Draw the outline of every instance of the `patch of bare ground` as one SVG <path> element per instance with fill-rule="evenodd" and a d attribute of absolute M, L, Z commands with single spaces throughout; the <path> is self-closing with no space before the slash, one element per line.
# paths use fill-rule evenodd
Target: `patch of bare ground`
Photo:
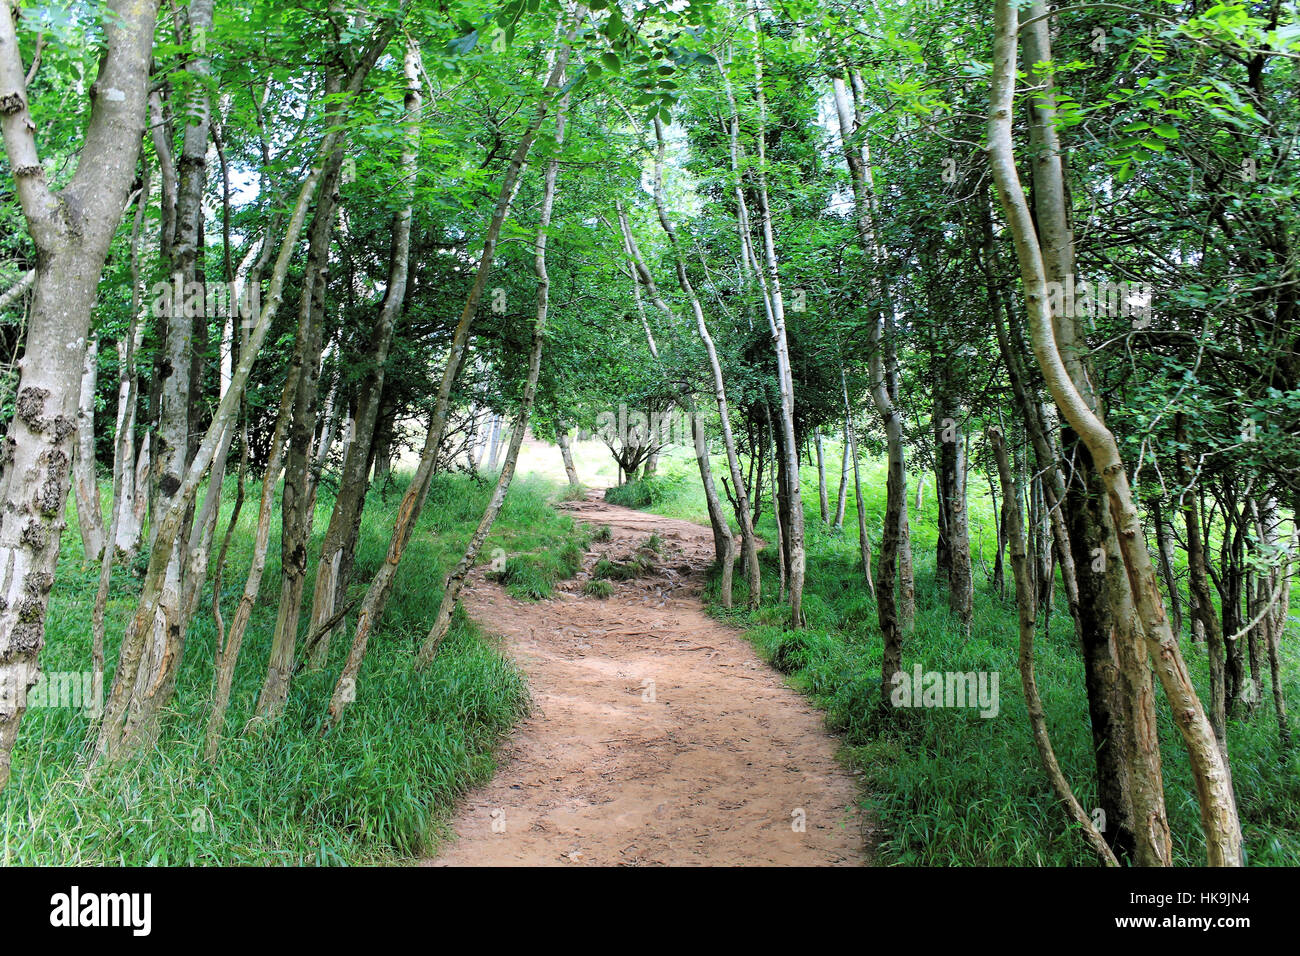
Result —
<path fill-rule="evenodd" d="M 612 528 L 611 540 L 594 544 L 578 577 L 561 584 L 552 600 L 534 603 L 516 601 L 477 568 L 463 596 L 467 612 L 487 630 L 502 637 L 504 645 L 528 677 L 535 709 L 502 747 L 500 768 L 491 783 L 469 795 L 453 822 L 456 835 L 428 865 L 859 865 L 870 862 L 869 831 L 856 811 L 854 779 L 834 758 L 836 740 L 826 732 L 821 714 L 759 659 L 738 631 L 707 616 L 701 601 L 704 573 L 713 556 L 710 529 L 608 504 L 593 494 L 588 499 L 561 505 L 580 521 Z M 603 599 L 582 593 L 597 560 L 628 561 L 654 533 L 661 542 L 652 570 L 631 580 L 615 581 L 613 596 Z"/>

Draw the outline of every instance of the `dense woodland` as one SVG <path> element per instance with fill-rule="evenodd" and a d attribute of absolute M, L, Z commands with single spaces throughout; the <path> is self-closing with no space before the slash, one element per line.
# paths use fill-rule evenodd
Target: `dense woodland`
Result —
<path fill-rule="evenodd" d="M 552 444 L 581 495 L 570 444 L 597 438 L 615 461 L 625 500 L 653 507 L 671 461 L 698 492 L 716 544 L 709 596 L 721 616 L 749 614 L 802 654 L 837 627 L 863 655 L 819 677 L 820 695 L 850 702 L 854 739 L 866 749 L 918 733 L 895 693 L 927 645 L 926 668 L 967 671 L 972 648 L 998 648 L 1021 705 L 991 723 L 1034 755 L 1006 787 L 1038 787 L 1048 808 L 1027 828 L 1069 848 L 1049 860 L 1142 866 L 1300 862 L 1300 773 L 1289 706 L 1300 681 L 1295 563 L 1300 486 L 1300 22 L 1295 1 L 1085 3 L 834 0 L 373 1 L 279 0 L 0 1 L 0 324 L 4 439 L 0 496 L 0 800 L 11 823 L 70 780 L 112 801 L 120 780 L 182 779 L 259 760 L 312 761 L 315 793 L 344 787 L 368 734 L 427 712 L 396 695 L 373 720 L 362 715 L 371 683 L 456 667 L 468 682 L 502 664 L 465 643 L 460 591 L 501 527 L 547 507 L 535 487 L 510 489 L 525 433 Z M 57 720 L 26 706 L 41 671 L 88 672 L 103 707 Z M 413 607 L 393 597 L 400 575 L 418 572 L 432 597 Z M 824 584 L 865 610 L 830 625 Z M 535 517 L 533 548 L 563 548 L 553 517 Z M 77 851 L 51 844 L 15 858 L 74 861 Z M 147 840 L 122 858 L 159 858 Z"/>

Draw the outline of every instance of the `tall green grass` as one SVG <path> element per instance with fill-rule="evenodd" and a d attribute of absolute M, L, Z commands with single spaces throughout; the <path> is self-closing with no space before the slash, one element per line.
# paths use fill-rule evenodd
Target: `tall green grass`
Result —
<path fill-rule="evenodd" d="M 351 635 L 335 640 L 326 669 L 297 677 L 285 715 L 273 728 L 244 733 L 263 678 L 277 609 L 280 570 L 277 521 L 261 595 L 240 657 L 222 754 L 211 767 L 200 758 L 211 690 L 215 633 L 206 598 L 191 629 L 173 709 L 166 717 L 158 746 L 132 761 L 84 777 L 81 758 L 90 720 L 81 710 L 45 708 L 30 709 L 21 726 L 11 781 L 0 797 L 5 864 L 337 864 L 398 862 L 432 852 L 444 834 L 456 798 L 494 772 L 493 747 L 528 708 L 523 676 L 458 609 L 446 643 L 431 668 L 416 671 L 412 652 L 439 606 L 442 575 L 464 548 L 492 489 L 464 476 L 436 476 L 379 630 L 372 636 L 354 702 L 340 728 L 322 734 L 321 717 Z M 84 567 L 76 527 L 64 535 L 64 552 L 51 600 L 43 671 L 84 671 L 90 666 L 89 618 L 97 581 L 97 570 Z M 514 483 L 486 549 L 570 551 L 577 536 L 571 521 L 548 506 L 552 485 L 521 480 Z M 384 557 L 404 482 L 372 492 L 362 527 L 352 590 L 363 589 Z M 226 619 L 241 592 L 251 552 L 255 508 L 245 507 L 222 586 Z M 127 568 L 115 573 L 108 611 L 108 666 L 115 665 L 117 645 L 140 584 Z M 316 551 L 333 503 L 324 489 L 316 513 Z"/>

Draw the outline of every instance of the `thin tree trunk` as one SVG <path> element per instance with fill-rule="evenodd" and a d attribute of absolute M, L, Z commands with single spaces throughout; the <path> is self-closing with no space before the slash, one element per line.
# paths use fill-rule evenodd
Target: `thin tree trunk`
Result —
<path fill-rule="evenodd" d="M 1118 867 L 1118 860 L 1103 836 L 1075 796 L 1056 759 L 1035 678 L 1033 648 L 1037 615 L 1034 590 L 1028 574 L 1025 538 L 1019 502 L 1000 428 L 993 427 L 987 433 L 996 458 L 1003 491 L 1003 513 L 1007 518 L 1011 561 L 1016 588 L 1020 640 L 1019 651 L 1019 666 L 1026 704 L 1036 747 L 1052 786 L 1071 818 L 1083 831 L 1090 844 L 1106 865 Z"/>
<path fill-rule="evenodd" d="M 1108 747 L 1119 745 L 1118 755 L 1098 747 L 1100 776 L 1103 757 L 1116 759 L 1104 772 L 1117 774 L 1117 784 L 1127 795 L 1130 818 L 1121 816 L 1121 828 L 1131 823 L 1133 858 L 1140 865 L 1169 865 L 1171 855 L 1151 673 L 1143 644 L 1146 616 L 1141 614 L 1126 553 L 1125 528 L 1118 518 L 1103 470 L 1108 459 L 1097 456 L 1094 439 L 1106 440 L 1099 432 L 1084 436 L 1061 403 L 1060 385 L 1066 385 L 1088 414 L 1087 421 L 1110 435 L 1088 365 L 1086 331 L 1079 318 L 1047 305 L 1045 314 L 1052 347 L 1066 379 L 1046 384 L 1068 425 L 1065 444 L 1074 468 L 1069 494 L 1070 518 L 1078 524 L 1070 530 L 1076 568 L 1093 569 L 1084 601 L 1085 582 L 1079 581 L 1086 671 L 1090 681 L 1090 707 L 1109 708 Z M 1050 75 L 1038 76 L 1042 92 L 1029 102 L 1029 135 L 1034 154 L 1033 194 L 1039 256 L 1045 281 L 1069 282 L 1075 270 L 1073 235 L 1069 220 L 1070 205 Z M 1035 0 L 1024 36 L 1026 67 L 1052 61 L 1045 5 Z M 1044 367 L 1040 338 L 1031 321 L 1030 337 L 1041 371 Z M 1017 246 L 1023 282 L 1026 265 Z M 1150 566 L 1144 540 L 1142 559 Z M 999 189 L 1005 211 L 1007 194 Z"/>
<path fill-rule="evenodd" d="M 769 406 L 764 402 L 763 406 L 767 421 L 770 445 L 772 452 L 770 459 L 770 486 L 772 490 L 772 504 L 773 518 L 777 533 L 777 551 L 779 579 L 778 601 L 785 601 L 788 577 L 786 556 L 788 552 L 786 541 L 786 534 L 781 507 L 779 502 L 780 492 L 779 465 L 775 432 Z"/>
<path fill-rule="evenodd" d="M 736 498 L 734 510 L 741 533 L 741 547 L 749 593 L 748 606 L 756 609 L 761 599 L 761 572 L 757 555 L 757 543 L 750 517 L 750 508 L 731 423 L 730 407 L 720 360 L 700 302 L 686 270 L 686 258 L 681 248 L 675 227 L 669 215 L 664 188 L 663 169 L 666 146 L 662 122 L 656 117 L 654 124 L 656 143 L 653 178 L 653 194 L 659 222 L 671 249 L 679 286 L 688 299 L 695 321 L 696 331 L 707 353 L 728 467 Z M 665 315 L 671 316 L 671 309 L 654 288 L 652 278 L 637 247 L 625 214 L 620 205 L 619 212 L 620 222 L 638 274 L 654 302 Z"/>
<path fill-rule="evenodd" d="M 418 51 L 408 47 L 406 69 L 416 71 L 414 80 L 409 75 L 404 110 L 410 131 L 401 162 L 408 184 L 407 202 L 394 214 L 391 228 L 392 238 L 389 273 L 385 293 L 372 331 L 366 357 L 366 374 L 361 382 L 350 436 L 343 462 L 339 489 L 321 548 L 314 585 L 308 631 L 314 634 L 333 616 L 343 597 L 365 503 L 369 466 L 381 403 L 387 363 L 396 325 L 404 304 L 409 275 L 415 177 L 418 167 L 419 112 L 422 105 L 419 75 Z M 328 656 L 333 629 L 327 629 L 307 652 L 307 666 L 313 669 L 323 666 Z"/>
<path fill-rule="evenodd" d="M 425 667 L 433 661 L 450 628 L 452 616 L 466 577 L 475 562 L 503 504 L 513 476 L 536 393 L 549 306 L 550 281 L 546 263 L 547 236 L 553 212 L 560 153 L 563 147 L 568 99 L 567 93 L 559 98 L 555 116 L 554 152 L 547 165 L 535 247 L 534 272 L 537 280 L 536 311 L 529 361 L 529 370 L 505 461 L 492 495 L 477 527 L 461 559 L 444 581 L 443 595 L 433 624 L 418 652 L 418 666 Z"/>
<path fill-rule="evenodd" d="M 337 126 L 326 134 L 310 171 L 300 189 L 271 278 L 268 295 L 249 337 L 249 344 L 231 378 L 230 388 L 222 399 L 175 496 L 175 502 L 160 522 L 137 609 L 123 636 L 114 684 L 108 700 L 96 747 L 97 754 L 111 759 L 144 740 L 139 733 L 146 725 L 138 717 L 151 718 L 167 701 L 161 687 L 153 686 L 146 705 L 128 725 L 128 714 L 147 639 L 163 596 L 164 577 L 171 553 L 180 537 L 184 519 L 222 439 L 223 433 L 237 414 L 252 368 L 283 297 L 284 281 L 315 190 L 323 175 L 325 164 L 344 132 Z M 353 71 L 345 94 L 349 103 L 355 100 L 372 66 L 397 31 L 398 20 L 391 18 L 381 21 Z"/>
<path fill-rule="evenodd" d="M 299 320 L 291 368 L 296 385 L 292 403 L 280 412 L 289 415 L 281 506 L 281 592 L 266 674 L 255 710 L 255 720 L 274 720 L 284 709 L 294 668 L 297 635 L 307 571 L 307 551 L 311 536 L 314 499 L 311 488 L 312 440 L 316 422 L 329 254 L 338 205 L 336 189 L 344 159 L 340 148 L 327 161 L 312 222 L 300 301 Z M 338 90 L 344 79 L 338 75 L 327 78 L 327 89 Z M 408 86 L 411 82 L 413 67 L 408 68 Z M 408 45 L 407 64 L 413 59 Z"/>
<path fill-rule="evenodd" d="M 531 122 L 511 156 L 486 233 L 474 282 L 455 330 L 419 464 L 397 513 L 387 555 L 370 585 L 358 613 L 352 644 L 330 700 L 326 722 L 327 728 L 338 725 L 348 704 L 355 698 L 356 683 L 371 631 L 382 615 L 400 563 L 426 497 L 449 411 L 451 392 L 465 358 L 471 328 L 492 267 L 500 230 L 509 210 L 524 163 L 561 82 L 570 54 L 574 33 L 572 29 L 565 38 Z M 579 7 L 575 13 L 575 22 L 580 22 L 586 9 Z"/>
<path fill-rule="evenodd" d="M 841 471 L 833 526 L 837 531 L 842 530 L 846 509 L 848 476 L 851 459 L 852 461 L 856 480 L 858 466 L 855 448 L 855 441 L 852 437 L 851 413 L 849 409 L 846 390 L 845 395 L 845 413 L 843 433 L 843 446 L 841 460 Z M 846 383 L 842 383 L 846 389 Z"/>
<path fill-rule="evenodd" d="M 1180 456 L 1181 475 L 1185 486 L 1182 494 L 1190 593 L 1194 599 L 1192 611 L 1203 626 L 1207 646 L 1210 682 L 1210 704 L 1208 717 L 1221 750 L 1226 753 L 1226 699 L 1225 654 L 1223 633 L 1212 602 L 1204 541 L 1202 537 L 1198 495 L 1195 488 L 1190 485 L 1194 474 L 1188 452 L 1184 449 Z M 1175 416 L 1175 428 L 1178 442 L 1185 445 L 1187 438 L 1182 414 Z"/>
<path fill-rule="evenodd" d="M 733 584 L 735 553 L 735 541 L 723 509 L 713 476 L 705 427 L 693 393 L 687 391 L 681 401 L 691 426 L 697 466 L 700 473 L 715 546 L 715 560 L 721 567 L 720 601 L 725 608 L 733 605 Z M 657 363 L 660 359 L 657 344 L 645 312 L 641 294 L 641 284 L 645 280 L 649 292 L 661 311 L 667 309 L 650 274 L 643 263 L 639 267 L 640 252 L 620 203 L 616 203 L 624 252 L 628 259 L 633 279 L 632 291 L 637 310 L 647 341 L 649 352 Z"/>
<path fill-rule="evenodd" d="M 564 423 L 560 423 L 557 428 L 557 443 L 560 449 L 567 479 L 571 488 L 577 488 L 581 485 L 575 465 L 566 427 Z"/>
<path fill-rule="evenodd" d="M 0 312 L 8 308 L 20 299 L 34 286 L 37 274 L 35 268 L 24 273 L 20 279 L 0 296 Z"/>
<path fill-rule="evenodd" d="M 823 524 L 827 524 L 830 516 L 824 457 L 823 438 L 822 432 L 819 428 L 815 434 L 816 459 L 818 476 L 818 488 L 820 515 Z"/>
<path fill-rule="evenodd" d="M 160 415 L 153 445 L 153 464 L 158 492 L 150 518 L 151 539 L 176 501 L 193 452 L 191 432 L 197 437 L 197 422 L 191 415 L 201 385 L 193 371 L 202 351 L 195 348 L 195 328 L 207 328 L 204 308 L 196 316 L 186 305 L 195 288 L 201 290 L 202 201 L 207 179 L 206 159 L 210 137 L 211 115 L 207 81 L 210 75 L 210 60 L 200 46 L 186 62 L 186 71 L 194 81 L 183 108 L 185 122 L 179 163 L 172 165 L 170 120 L 154 127 L 155 145 L 165 182 L 174 182 L 170 190 L 164 188 L 164 205 L 172 192 L 173 207 L 163 223 L 171 225 L 175 233 L 164 231 L 161 253 L 171 284 L 155 301 L 166 324 L 166 349 L 162 367 Z M 189 551 L 186 546 L 194 514 L 187 506 L 163 576 L 162 591 L 133 694 L 127 722 L 129 734 L 153 735 L 156 716 L 172 695 L 183 655 L 188 624 L 184 614 Z M 188 40 L 211 30 L 214 0 L 191 0 L 187 12 Z"/>
<path fill-rule="evenodd" d="M 751 8 L 747 12 L 750 31 L 754 38 L 754 89 L 758 112 L 755 140 L 757 148 L 755 175 L 766 279 L 762 284 L 766 299 L 770 303 L 769 322 L 774 342 L 780 392 L 780 427 L 782 431 L 783 467 L 790 485 L 788 527 L 784 529 L 785 548 L 789 554 L 789 595 L 792 627 L 803 627 L 802 598 L 806 568 L 803 509 L 800 482 L 797 435 L 795 429 L 795 399 L 785 320 L 784 303 L 777 260 L 772 216 L 768 194 L 766 142 L 767 120 L 761 39 L 756 12 Z"/>
<path fill-rule="evenodd" d="M 288 416 L 280 415 L 272 438 L 267 469 L 264 475 L 251 561 L 244 588 L 229 629 L 219 650 L 214 677 L 213 701 L 205 734 L 205 760 L 214 761 L 219 751 L 236 667 L 241 649 L 259 594 L 268 550 L 270 529 L 275 506 L 275 490 L 283 464 L 283 454 L 287 432 Z M 282 394 L 281 407 L 292 400 L 295 382 L 291 376 L 286 382 Z"/>
<path fill-rule="evenodd" d="M 1174 633 L 1181 635 L 1183 627 L 1180 595 L 1173 571 L 1173 559 L 1175 546 L 1172 529 L 1169 521 L 1165 519 L 1162 502 L 1157 498 L 1152 501 L 1151 512 L 1158 544 L 1159 568 L 1169 602 Z"/>
<path fill-rule="evenodd" d="M 490 438 L 487 465 L 487 471 L 495 471 L 497 467 L 501 437 L 502 416 L 498 413 L 494 413 Z"/>
<path fill-rule="evenodd" d="M 867 527 L 865 509 L 856 443 L 856 438 L 851 428 L 848 433 L 848 448 L 853 460 L 853 470 L 856 508 L 859 535 L 860 555 L 865 581 L 872 596 L 876 598 L 876 590 L 872 573 L 872 558 L 870 540 Z"/>
<path fill-rule="evenodd" d="M 974 589 L 967 514 L 967 489 L 966 436 L 960 431 L 955 417 L 950 441 L 945 427 L 941 431 L 940 451 L 943 462 L 942 477 L 941 509 L 947 518 L 946 537 L 949 578 L 949 608 L 957 616 L 964 634 L 969 637 L 972 624 Z M 962 410 L 956 409 L 953 416 L 962 415 Z"/>
<path fill-rule="evenodd" d="M 118 428 L 114 450 L 112 508 L 106 543 L 101 558 L 100 575 L 92 616 L 92 699 L 95 705 L 95 717 L 101 716 L 104 689 L 105 647 L 105 613 L 117 548 L 107 542 L 117 542 L 121 523 L 131 515 L 123 500 L 123 492 L 132 477 L 133 457 L 131 450 L 133 434 L 122 426 L 123 420 L 132 420 L 136 397 L 137 378 L 134 373 L 135 353 L 140 343 L 140 319 L 142 308 L 142 290 L 140 280 L 140 243 L 150 190 L 149 165 L 144 165 L 143 184 L 138 195 L 131 244 L 131 267 L 132 287 L 131 312 L 127 330 L 119 346 L 120 373 Z"/>
<path fill-rule="evenodd" d="M 886 353 L 885 336 L 888 306 L 882 306 L 870 324 L 870 393 L 886 430 L 887 442 L 887 503 L 880 549 L 879 577 L 882 583 L 877 592 L 877 614 L 882 637 L 882 710 L 888 711 L 893 690 L 902 671 L 902 639 L 905 628 L 899 597 L 900 553 L 904 548 L 904 533 L 906 522 L 906 479 L 902 419 L 892 400 L 885 367 Z M 844 82 L 837 77 L 833 83 L 841 142 L 854 191 L 857 230 L 867 252 L 882 259 L 883 252 L 876 229 L 866 154 L 851 145 L 856 132 L 855 113 L 851 113 Z M 906 607 L 911 603 L 904 593 L 902 603 Z M 877 280 L 881 293 L 885 293 L 882 280 Z"/>
<path fill-rule="evenodd" d="M 86 349 L 77 416 L 77 442 L 74 458 L 74 485 L 79 527 L 83 544 L 83 553 L 86 561 L 100 561 L 104 547 L 105 535 L 96 471 L 95 440 L 95 400 L 98 372 L 99 336 L 91 335 Z"/>

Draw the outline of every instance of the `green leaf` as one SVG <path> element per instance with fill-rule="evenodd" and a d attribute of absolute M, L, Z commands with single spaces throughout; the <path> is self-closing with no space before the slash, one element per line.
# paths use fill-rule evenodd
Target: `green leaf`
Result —
<path fill-rule="evenodd" d="M 449 55 L 455 56 L 464 55 L 470 52 L 477 44 L 479 37 L 479 30 L 473 29 L 469 33 L 450 42 L 447 46 L 445 52 Z"/>

